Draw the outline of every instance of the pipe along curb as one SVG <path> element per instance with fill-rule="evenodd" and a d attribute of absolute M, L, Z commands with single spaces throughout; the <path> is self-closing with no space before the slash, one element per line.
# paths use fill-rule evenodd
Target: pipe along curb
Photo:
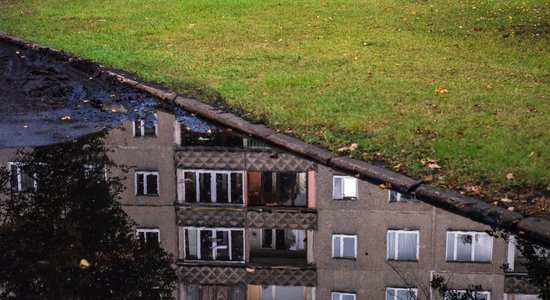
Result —
<path fill-rule="evenodd" d="M 236 115 L 222 111 L 214 107 L 196 100 L 183 97 L 164 87 L 155 87 L 139 80 L 130 73 L 120 70 L 101 65 L 93 61 L 75 56 L 59 50 L 29 42 L 0 31 L 0 39 L 20 47 L 28 48 L 54 59 L 70 63 L 72 67 L 87 75 L 93 74 L 97 76 L 106 75 L 130 86 L 210 120 L 265 140 L 281 148 L 300 155 L 330 167 L 354 174 L 356 177 L 378 184 L 383 184 L 399 192 L 416 195 L 417 199 L 432 205 L 490 226 L 507 230 L 550 249 L 550 221 L 532 217 L 524 217 L 520 214 L 503 208 L 494 206 L 480 199 L 465 196 L 455 191 L 431 186 L 409 177 L 366 162 L 345 157 L 339 157 L 328 151 L 317 146 L 308 144 L 303 141 L 291 136 L 279 133 L 263 125 L 252 123 Z"/>

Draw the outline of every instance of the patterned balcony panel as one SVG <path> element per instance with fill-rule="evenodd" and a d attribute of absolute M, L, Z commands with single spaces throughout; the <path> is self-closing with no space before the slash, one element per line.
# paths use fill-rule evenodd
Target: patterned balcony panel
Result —
<path fill-rule="evenodd" d="M 249 267 L 246 269 L 247 273 L 246 284 L 263 285 L 299 286 L 316 286 L 316 282 L 317 278 L 315 269 L 304 269 L 282 268 L 259 268 Z"/>
<path fill-rule="evenodd" d="M 247 273 L 244 266 L 187 266 L 178 266 L 177 272 L 180 282 L 187 284 L 214 285 L 229 285 L 246 284 Z"/>
<path fill-rule="evenodd" d="M 293 172 L 302 172 L 310 170 L 314 170 L 318 167 L 315 163 L 290 154 L 272 151 L 264 151 L 260 152 L 246 152 L 246 171 L 265 171 L 278 172 L 282 171 Z"/>
<path fill-rule="evenodd" d="M 202 150 L 198 151 L 178 151 L 175 155 L 175 159 L 177 168 L 194 169 L 209 169 L 232 170 L 245 170 L 246 166 L 245 159 L 245 152 L 239 151 L 229 151 L 225 150 L 215 151 Z"/>
<path fill-rule="evenodd" d="M 537 294 L 538 290 L 535 286 L 528 282 L 525 275 L 505 275 L 505 293 L 510 294 Z"/>
<path fill-rule="evenodd" d="M 313 230 L 317 230 L 317 216 L 316 212 L 310 211 L 295 211 L 280 209 L 270 209 L 270 211 L 254 210 L 248 210 L 246 217 L 246 221 L 247 227 L 254 228 L 292 229 Z"/>
<path fill-rule="evenodd" d="M 208 169 L 231 170 L 266 171 L 276 172 L 280 171 L 299 172 L 317 169 L 317 164 L 308 160 L 289 154 L 276 151 L 252 151 L 234 150 L 236 151 L 222 150 L 215 151 L 203 149 L 205 150 L 195 150 L 191 151 L 178 151 L 175 155 L 175 159 L 177 168 L 192 169 Z"/>
<path fill-rule="evenodd" d="M 178 209 L 178 226 L 215 227 L 244 227 L 246 224 L 246 212 L 244 208 L 232 208 L 206 207 L 180 206 Z"/>

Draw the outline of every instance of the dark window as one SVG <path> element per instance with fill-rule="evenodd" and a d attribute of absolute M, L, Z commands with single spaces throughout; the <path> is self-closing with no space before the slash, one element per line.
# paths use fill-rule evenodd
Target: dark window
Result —
<path fill-rule="evenodd" d="M 307 206 L 307 174 L 304 172 L 249 172 L 248 179 L 249 205 L 254 206 L 276 206 L 299 207 L 303 207 Z"/>
<path fill-rule="evenodd" d="M 136 172 L 135 178 L 136 182 L 136 195 L 159 195 L 158 186 L 158 172 Z"/>
<path fill-rule="evenodd" d="M 198 202 L 203 203 L 222 203 L 243 204 L 243 171 L 200 171 L 188 170 L 183 172 L 184 196 L 184 201 L 190 203 L 194 203 Z M 198 177 L 198 187 L 196 180 Z"/>

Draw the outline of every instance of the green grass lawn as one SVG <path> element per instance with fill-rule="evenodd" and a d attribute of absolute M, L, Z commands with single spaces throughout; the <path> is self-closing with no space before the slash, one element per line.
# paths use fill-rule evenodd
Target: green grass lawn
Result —
<path fill-rule="evenodd" d="M 136 73 L 143 78 L 162 83 L 183 94 L 207 101 L 222 100 L 247 117 L 334 150 L 356 142 L 360 147 L 350 155 L 367 159 L 382 159 L 406 174 L 451 187 L 480 185 L 486 195 L 499 196 L 510 189 L 538 186 L 538 190 L 548 195 L 550 187 L 550 100 L 549 71 L 550 5 L 544 0 L 520 1 L 412 1 L 368 0 L 360 1 L 156 0 L 81 0 L 0 0 L 0 30 Z M 441 169 L 432 170 L 423 163 L 428 158 L 436 160 Z M 506 180 L 507 173 L 513 173 L 514 179 Z"/>

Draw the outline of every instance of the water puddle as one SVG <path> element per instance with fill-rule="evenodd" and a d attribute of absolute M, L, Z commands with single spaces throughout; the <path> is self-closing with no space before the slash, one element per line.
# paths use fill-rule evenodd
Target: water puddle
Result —
<path fill-rule="evenodd" d="M 0 43 L 0 96 L 3 117 L 0 121 L 0 162 L 3 167 L 0 233 L 0 262 L 4 274 L 0 276 L 0 294 L 18 298 L 115 298 L 132 296 L 153 299 L 171 295 L 179 299 L 334 299 L 441 299 L 440 291 L 429 284 L 442 279 L 448 286 L 447 297 L 477 289 L 476 299 L 536 299 L 537 290 L 525 280 L 527 259 L 512 242 L 486 233 L 492 228 L 416 200 L 413 195 L 401 194 L 275 147 L 262 140 L 208 121 L 133 89 L 94 71 L 92 67 L 69 62 L 60 62 L 32 51 Z M 160 249 L 171 255 L 176 272 L 172 273 Z M 502 264 L 508 264 L 509 270 L 503 273 Z"/>

